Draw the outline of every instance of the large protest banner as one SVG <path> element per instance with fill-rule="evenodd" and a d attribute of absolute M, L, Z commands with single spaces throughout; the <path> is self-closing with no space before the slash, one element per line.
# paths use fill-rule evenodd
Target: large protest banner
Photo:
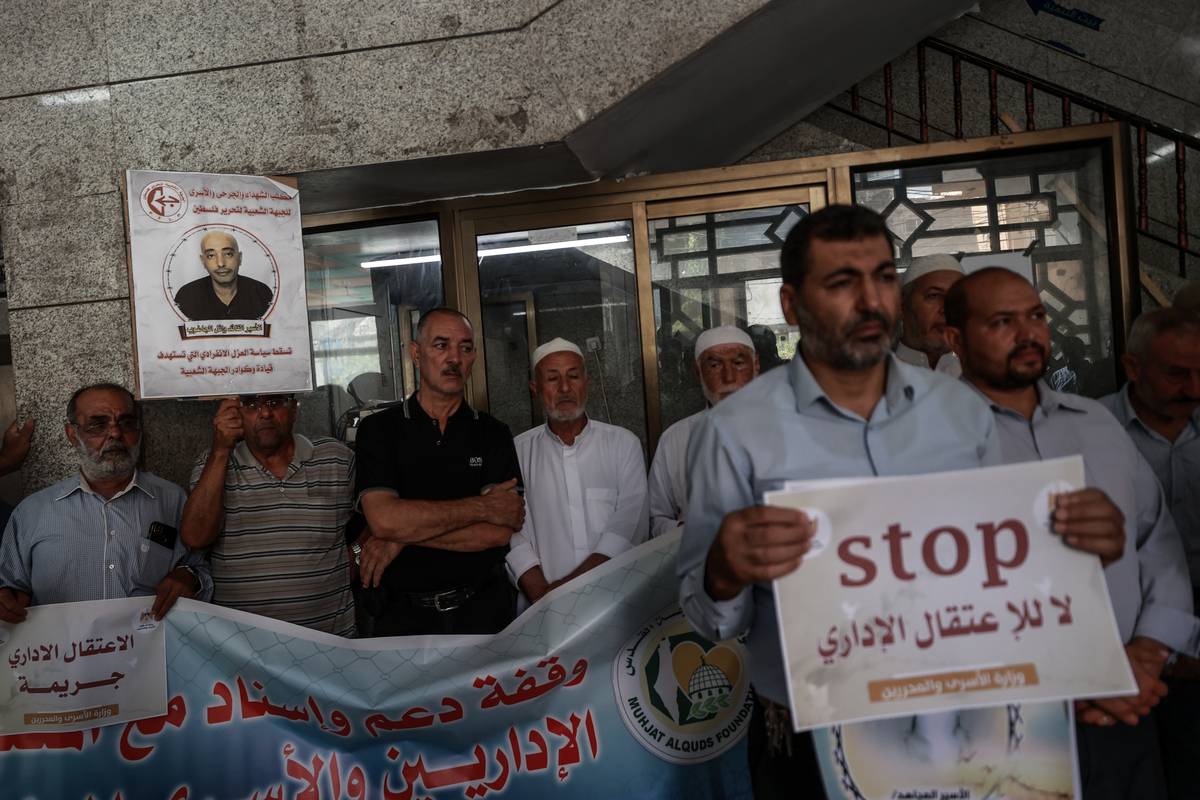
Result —
<path fill-rule="evenodd" d="M 150 612 L 153 597 L 138 597 L 109 601 L 101 604 L 71 603 L 30 608 L 25 623 L 11 627 L 0 623 L 0 666 L 0 698 L 0 733 L 20 733 L 66 731 L 163 715 L 167 707 L 165 665 L 165 630 Z"/>
<path fill-rule="evenodd" d="M 767 503 L 804 509 L 818 524 L 814 546 L 796 572 L 774 583 L 793 720 L 797 729 L 947 709 L 1136 693 L 1136 685 L 1122 646 L 1098 557 L 1068 548 L 1049 528 L 1054 495 L 1084 486 L 1082 459 L 1073 458 L 913 477 L 815 482 L 766 495 Z M 914 502 L 914 498 L 936 498 L 938 502 Z"/>
<path fill-rule="evenodd" d="M 267 177 L 128 170 L 125 179 L 131 286 L 139 396 L 157 398 L 301 391 L 312 389 L 310 342 L 298 191 Z"/>
<path fill-rule="evenodd" d="M 347 640 L 197 602 L 183 601 L 166 617 L 168 706 L 166 715 L 105 728 L 0 737 L 0 787 L 18 787 L 17 798 L 213 800 L 532 797 L 542 795 L 595 798 L 750 798 L 744 738 L 752 708 L 746 651 L 739 642 L 712 643 L 696 635 L 677 608 L 676 533 L 648 542 L 554 592 L 498 636 Z"/>

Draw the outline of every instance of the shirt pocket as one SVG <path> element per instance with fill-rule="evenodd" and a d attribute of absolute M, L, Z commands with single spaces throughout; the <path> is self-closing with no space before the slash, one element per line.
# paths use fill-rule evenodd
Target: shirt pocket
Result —
<path fill-rule="evenodd" d="M 585 489 L 585 511 L 589 533 L 601 531 L 607 528 L 617 506 L 618 491 L 610 489 Z"/>
<path fill-rule="evenodd" d="M 138 543 L 135 557 L 136 568 L 133 574 L 133 590 L 130 595 L 153 594 L 159 584 L 171 569 L 174 561 L 174 553 L 172 549 L 143 538 Z"/>

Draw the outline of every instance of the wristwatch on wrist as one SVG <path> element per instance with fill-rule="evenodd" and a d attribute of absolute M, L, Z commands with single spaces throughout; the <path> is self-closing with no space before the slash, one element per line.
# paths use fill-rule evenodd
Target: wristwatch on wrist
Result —
<path fill-rule="evenodd" d="M 359 566 L 362 552 L 362 546 L 356 541 L 351 543 L 350 547 L 354 555 L 354 562 L 356 566 Z"/>
<path fill-rule="evenodd" d="M 199 590 L 203 584 L 198 569 L 192 566 L 180 564 L 180 566 L 188 572 L 192 577 L 195 583 L 195 589 Z"/>

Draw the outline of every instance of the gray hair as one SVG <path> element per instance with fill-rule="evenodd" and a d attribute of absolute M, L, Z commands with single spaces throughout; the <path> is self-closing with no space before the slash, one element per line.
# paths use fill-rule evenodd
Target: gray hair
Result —
<path fill-rule="evenodd" d="M 1165 332 L 1182 331 L 1200 336 L 1200 317 L 1193 313 L 1179 308 L 1169 307 L 1144 312 L 1133 323 L 1127 343 L 1126 352 L 1140 358 L 1146 355 L 1153 339 Z"/>
<path fill-rule="evenodd" d="M 85 386 L 76 390 L 69 399 L 66 409 L 66 418 L 69 423 L 77 423 L 76 415 L 78 399 L 84 394 L 90 391 L 96 390 L 111 391 L 126 395 L 129 399 L 134 413 L 140 420 L 141 414 L 140 405 L 131 391 L 122 385 L 109 382 L 103 382 Z"/>

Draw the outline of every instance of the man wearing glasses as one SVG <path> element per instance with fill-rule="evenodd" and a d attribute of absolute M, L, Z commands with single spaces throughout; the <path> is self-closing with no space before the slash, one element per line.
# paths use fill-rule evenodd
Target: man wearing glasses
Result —
<path fill-rule="evenodd" d="M 344 529 L 353 509 L 354 453 L 332 438 L 309 439 L 293 432 L 298 406 L 292 394 L 271 396 L 251 395 L 223 400 L 214 418 L 211 449 L 197 461 L 190 480 L 191 492 L 183 511 L 182 538 L 189 547 L 210 548 L 216 603 L 349 638 L 355 635 L 354 609 Z"/>
<path fill-rule="evenodd" d="M 78 455 L 80 473 L 29 496 L 17 507 L 7 525 L 0 548 L 0 621 L 17 624 L 26 617 L 26 606 L 154 595 L 153 611 L 160 620 L 181 596 L 209 600 L 213 586 L 203 555 L 188 549 L 178 533 L 185 495 L 178 486 L 137 468 L 141 442 L 141 415 L 132 393 L 117 384 L 97 384 L 77 390 L 68 402 L 65 434 Z"/>

